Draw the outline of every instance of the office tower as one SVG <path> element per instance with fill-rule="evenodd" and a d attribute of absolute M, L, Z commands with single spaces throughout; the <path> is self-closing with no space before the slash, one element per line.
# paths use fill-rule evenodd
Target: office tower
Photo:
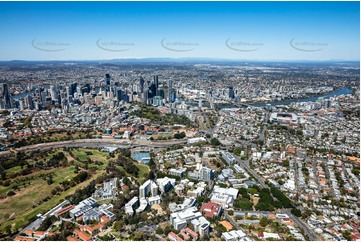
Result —
<path fill-rule="evenodd" d="M 27 105 L 28 109 L 33 110 L 34 108 L 34 106 L 32 98 L 30 95 L 27 95 L 24 100 L 26 105 Z"/>
<path fill-rule="evenodd" d="M 165 93 L 163 89 L 158 89 L 157 93 L 159 94 L 156 96 L 159 96 L 163 98 L 164 100 L 165 96 Z"/>
<path fill-rule="evenodd" d="M 198 103 L 198 107 L 201 108 L 202 108 L 202 99 L 199 99 Z"/>
<path fill-rule="evenodd" d="M 149 86 L 148 97 L 148 98 L 152 98 L 156 96 L 157 90 L 155 83 L 153 83 Z"/>
<path fill-rule="evenodd" d="M 77 83 L 74 82 L 74 84 L 73 82 L 70 86 L 70 91 L 71 89 L 70 93 L 72 97 L 76 91 L 77 93 Z"/>
<path fill-rule="evenodd" d="M 153 81 L 155 85 L 156 91 L 158 89 L 159 85 L 158 76 L 154 76 L 153 79 Z"/>
<path fill-rule="evenodd" d="M 168 103 L 172 103 L 173 101 L 173 89 L 172 84 L 173 84 L 172 80 L 168 80 L 167 83 L 167 91 L 166 96 L 167 94 L 167 99 Z"/>
<path fill-rule="evenodd" d="M 140 93 L 143 93 L 144 91 L 144 86 L 145 82 L 143 78 L 141 76 L 140 78 Z"/>
<path fill-rule="evenodd" d="M 85 93 L 90 93 L 91 89 L 90 84 L 87 83 L 81 87 L 81 92 L 83 96 L 84 94 Z"/>
<path fill-rule="evenodd" d="M 110 86 L 110 74 L 105 74 L 105 86 Z"/>
<path fill-rule="evenodd" d="M 50 92 L 51 100 L 54 101 L 58 100 L 59 96 L 58 98 L 58 94 L 57 87 L 53 85 L 50 85 Z"/>
<path fill-rule="evenodd" d="M 235 97 L 234 91 L 233 87 L 229 87 L 228 90 L 229 88 L 228 93 L 228 97 L 232 99 L 236 98 Z"/>
<path fill-rule="evenodd" d="M 4 107 L 5 109 L 9 109 L 13 107 L 12 103 L 12 99 L 8 89 L 8 85 L 5 83 L 3 84 L 2 85 L 2 94 L 4 103 Z"/>
<path fill-rule="evenodd" d="M 123 91 L 119 88 L 117 88 L 116 91 L 116 97 L 118 101 L 121 101 L 123 98 Z"/>
<path fill-rule="evenodd" d="M 24 109 L 24 105 L 23 100 L 20 100 L 18 101 L 19 105 L 18 105 L 20 110 L 23 111 Z"/>
<path fill-rule="evenodd" d="M 72 96 L 71 91 L 71 87 L 67 86 L 66 89 L 66 98 L 69 102 L 70 101 Z"/>
<path fill-rule="evenodd" d="M 35 110 L 39 111 L 40 109 L 38 101 L 33 102 L 34 104 L 34 106 Z"/>
<path fill-rule="evenodd" d="M 46 104 L 46 101 L 47 95 L 46 91 L 42 91 L 41 93 L 40 91 L 40 100 L 42 104 Z"/>

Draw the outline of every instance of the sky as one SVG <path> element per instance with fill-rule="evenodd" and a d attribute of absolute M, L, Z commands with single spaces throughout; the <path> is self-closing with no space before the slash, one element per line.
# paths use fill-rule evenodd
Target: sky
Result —
<path fill-rule="evenodd" d="M 96 60 L 130 58 L 220 58 L 246 60 L 360 60 L 360 2 L 0 2 L 0 60 Z"/>

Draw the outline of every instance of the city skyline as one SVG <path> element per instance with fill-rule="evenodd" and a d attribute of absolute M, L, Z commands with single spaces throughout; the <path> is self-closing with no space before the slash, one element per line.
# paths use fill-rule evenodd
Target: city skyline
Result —
<path fill-rule="evenodd" d="M 185 2 L 27 2 L 1 2 L 0 18 L 3 22 L 2 29 L 4 34 L 0 42 L 1 61 L 18 60 L 40 61 L 61 60 L 105 60 L 138 58 L 165 58 L 180 59 L 195 58 L 264 61 L 359 61 L 359 2 Z"/>

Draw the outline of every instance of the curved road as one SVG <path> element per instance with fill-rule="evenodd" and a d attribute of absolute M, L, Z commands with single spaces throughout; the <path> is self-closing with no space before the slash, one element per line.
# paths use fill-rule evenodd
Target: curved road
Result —
<path fill-rule="evenodd" d="M 180 144 L 185 144 L 188 140 L 166 141 L 153 142 L 146 140 L 141 140 L 129 141 L 110 139 L 80 139 L 76 140 L 72 140 L 53 142 L 37 144 L 33 145 L 25 146 L 19 148 L 15 148 L 11 150 L 5 151 L 0 152 L 0 156 L 4 156 L 11 155 L 14 151 L 18 152 L 20 151 L 41 150 L 58 148 L 69 147 L 82 147 L 101 148 L 107 146 L 119 147 L 124 148 L 147 147 L 151 147 L 158 148 L 170 146 Z"/>

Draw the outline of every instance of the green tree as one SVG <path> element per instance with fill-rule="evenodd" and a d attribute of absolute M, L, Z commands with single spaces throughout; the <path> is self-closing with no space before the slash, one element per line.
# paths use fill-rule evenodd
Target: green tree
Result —
<path fill-rule="evenodd" d="M 301 217 L 302 213 L 300 212 L 302 211 L 296 208 L 292 208 L 291 211 L 291 213 L 298 217 Z"/>
<path fill-rule="evenodd" d="M 253 205 L 248 199 L 242 198 L 243 199 L 238 199 L 234 201 L 234 207 L 242 210 L 249 210 L 251 209 Z"/>
<path fill-rule="evenodd" d="M 261 218 L 259 223 L 262 227 L 266 227 L 269 223 L 269 220 L 267 218 L 263 217 L 264 218 Z"/>
<path fill-rule="evenodd" d="M 211 144 L 214 146 L 218 146 L 221 145 L 220 141 L 216 138 L 212 138 L 211 140 Z"/>

